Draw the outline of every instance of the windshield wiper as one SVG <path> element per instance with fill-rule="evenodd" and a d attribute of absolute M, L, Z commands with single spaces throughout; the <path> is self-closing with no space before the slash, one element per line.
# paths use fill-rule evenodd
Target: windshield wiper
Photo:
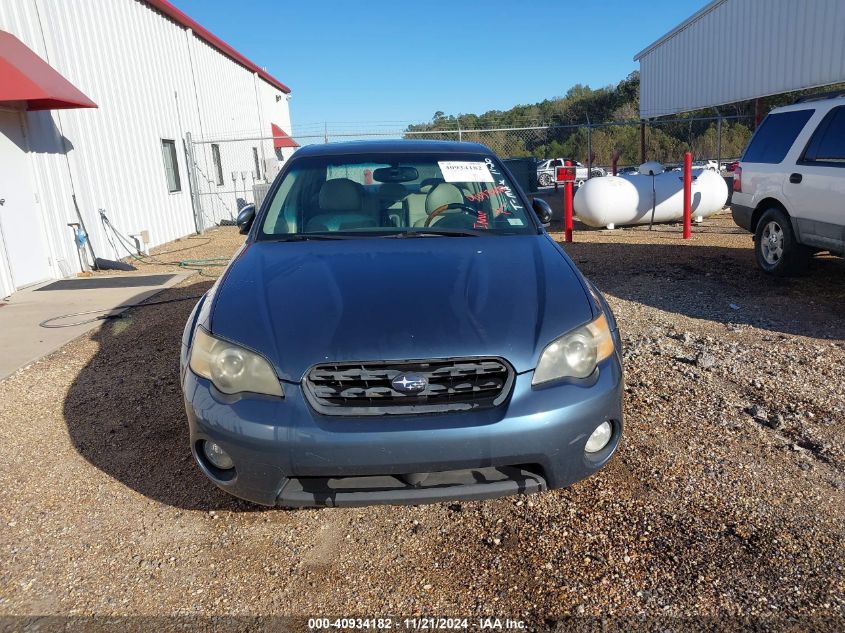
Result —
<path fill-rule="evenodd" d="M 297 233 L 295 234 L 279 235 L 269 239 L 267 241 L 281 242 L 319 240 L 334 240 L 347 239 L 351 236 L 347 235 L 321 234 L 317 233 L 313 234 L 307 234 Z"/>
<path fill-rule="evenodd" d="M 477 237 L 481 235 L 479 231 L 463 230 L 410 230 L 394 232 L 368 231 L 355 231 L 324 233 L 304 233 L 282 234 L 267 238 L 266 241 L 280 242 L 334 240 L 372 238 L 405 238 L 428 237 Z"/>

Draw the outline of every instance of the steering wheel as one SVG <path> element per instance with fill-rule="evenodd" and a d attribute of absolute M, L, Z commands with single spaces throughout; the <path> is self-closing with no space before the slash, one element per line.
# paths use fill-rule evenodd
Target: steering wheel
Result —
<path fill-rule="evenodd" d="M 456 203 L 448 203 L 434 209 L 428 216 L 424 224 L 424 227 L 429 227 L 432 221 L 438 216 L 450 209 L 459 209 L 465 212 L 467 212 L 477 217 L 479 216 L 479 210 L 467 204 L 454 202 Z"/>

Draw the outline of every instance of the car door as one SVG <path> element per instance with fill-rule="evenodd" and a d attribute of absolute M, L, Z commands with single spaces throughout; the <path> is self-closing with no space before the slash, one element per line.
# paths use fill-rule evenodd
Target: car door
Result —
<path fill-rule="evenodd" d="M 845 248 L 845 104 L 831 109 L 822 119 L 784 184 L 784 192 L 791 204 L 790 210 L 797 222 L 801 241 L 812 246 L 842 252 Z"/>

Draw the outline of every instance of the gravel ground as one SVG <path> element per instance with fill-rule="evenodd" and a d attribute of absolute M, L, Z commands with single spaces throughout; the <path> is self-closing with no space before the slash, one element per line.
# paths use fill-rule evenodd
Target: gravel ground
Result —
<path fill-rule="evenodd" d="M 550 629 L 562 617 L 573 627 L 590 616 L 617 618 L 625 629 L 633 618 L 749 618 L 781 629 L 791 623 L 794 630 L 845 626 L 845 262 L 820 256 L 805 276 L 785 281 L 768 280 L 754 267 L 750 238 L 721 214 L 695 229 L 693 241 L 684 244 L 678 227 L 608 231 L 576 231 L 576 243 L 565 246 L 582 270 L 606 293 L 623 330 L 626 367 L 626 438 L 616 458 L 599 475 L 566 489 L 526 497 L 414 507 L 311 510 L 264 510 L 230 498 L 207 482 L 191 460 L 178 382 L 178 340 L 193 301 L 133 310 L 0 383 L 3 396 L 0 427 L 0 615 L 361 616 L 435 614 L 450 616 L 500 615 Z M 235 229 L 226 228 L 160 248 L 159 259 L 229 256 L 242 241 Z M 208 269 L 156 298 L 190 297 L 206 290 L 219 269 Z M 140 265 L 142 273 L 173 269 L 165 266 Z"/>

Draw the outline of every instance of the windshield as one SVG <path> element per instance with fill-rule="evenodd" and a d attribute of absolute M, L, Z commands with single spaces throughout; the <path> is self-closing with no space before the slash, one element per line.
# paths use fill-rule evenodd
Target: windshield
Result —
<path fill-rule="evenodd" d="M 295 160 L 279 185 L 263 219 L 257 239 L 282 239 L 297 236 L 351 237 L 368 235 L 405 236 L 440 234 L 459 235 L 494 235 L 534 233 L 536 229 L 513 185 L 495 158 L 472 155 L 455 155 L 389 154 L 381 156 L 349 156 L 304 158 Z"/>

